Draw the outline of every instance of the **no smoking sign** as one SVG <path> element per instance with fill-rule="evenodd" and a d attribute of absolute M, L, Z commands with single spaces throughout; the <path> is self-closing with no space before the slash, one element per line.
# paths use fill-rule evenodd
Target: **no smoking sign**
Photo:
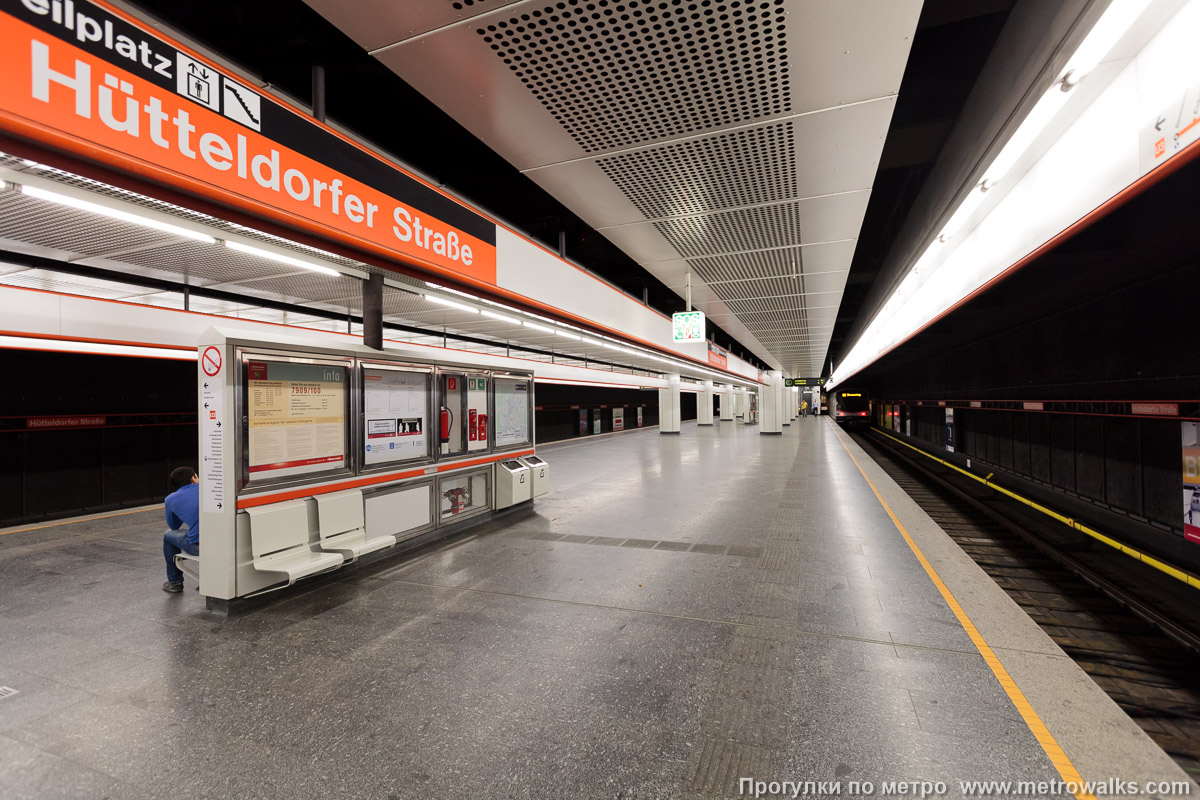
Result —
<path fill-rule="evenodd" d="M 210 377 L 215 377 L 220 373 L 222 365 L 222 355 L 220 349 L 214 346 L 209 346 L 202 351 L 201 358 L 201 365 L 205 374 Z"/>

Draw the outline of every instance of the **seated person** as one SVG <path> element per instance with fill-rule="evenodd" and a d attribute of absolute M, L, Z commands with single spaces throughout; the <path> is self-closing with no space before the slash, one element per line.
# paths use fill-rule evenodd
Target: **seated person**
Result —
<path fill-rule="evenodd" d="M 169 480 L 172 492 L 165 500 L 165 512 L 168 529 L 163 536 L 163 548 L 166 561 L 167 580 L 162 587 L 163 591 L 171 593 L 182 593 L 184 575 L 174 563 L 174 556 L 181 552 L 194 556 L 199 554 L 199 508 L 198 477 L 195 471 L 189 467 L 178 467 L 170 473 Z"/>

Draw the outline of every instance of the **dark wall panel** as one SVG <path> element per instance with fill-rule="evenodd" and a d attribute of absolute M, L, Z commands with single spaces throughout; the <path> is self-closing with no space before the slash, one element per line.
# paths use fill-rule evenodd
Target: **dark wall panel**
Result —
<path fill-rule="evenodd" d="M 1075 463 L 1076 489 L 1080 495 L 1094 501 L 1104 502 L 1105 470 L 1105 462 L 1102 418 L 1093 416 L 1078 416 L 1074 418 L 1075 440 Z"/>
<path fill-rule="evenodd" d="M 1144 516 L 1140 475 L 1141 463 L 1141 449 L 1139 437 L 1140 421 L 1135 419 L 1105 418 L 1104 426 L 1105 501 L 1110 505 L 1138 516 Z"/>

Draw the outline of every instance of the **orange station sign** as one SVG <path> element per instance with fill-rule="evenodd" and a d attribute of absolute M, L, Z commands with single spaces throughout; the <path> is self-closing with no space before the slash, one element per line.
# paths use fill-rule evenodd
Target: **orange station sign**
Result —
<path fill-rule="evenodd" d="M 0 131 L 365 250 L 493 285 L 496 281 L 496 223 L 294 109 L 261 93 L 208 61 L 105 3 L 85 0 L 0 0 Z"/>

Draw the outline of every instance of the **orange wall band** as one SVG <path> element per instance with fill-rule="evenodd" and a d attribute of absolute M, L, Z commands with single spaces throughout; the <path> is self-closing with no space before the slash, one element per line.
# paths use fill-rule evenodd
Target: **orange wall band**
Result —
<path fill-rule="evenodd" d="M 0 107 L 3 118 L 16 128 L 24 124 L 40 129 L 66 150 L 88 156 L 100 148 L 137 172 L 149 168 L 171 183 L 187 182 L 202 194 L 243 206 L 248 204 L 315 228 L 426 261 L 447 270 L 495 284 L 495 247 L 286 147 L 224 115 L 174 93 L 7 14 L 0 14 L 0 68 L 7 79 L 0 84 Z M 440 248 L 426 246 L 430 236 L 415 244 L 415 220 L 423 216 L 426 226 L 443 236 Z"/>
<path fill-rule="evenodd" d="M 755 379 L 607 327 L 496 286 L 496 247 L 439 222 L 437 232 L 456 232 L 458 252 L 469 245 L 474 255 L 470 266 L 424 247 L 409 246 L 395 238 L 393 209 L 406 209 L 405 223 L 410 229 L 423 213 L 284 147 L 228 118 L 128 72 L 9 15 L 0 13 L 0 65 L 8 79 L 0 84 L 0 128 L 34 143 L 195 195 L 334 241 L 433 273 L 433 277 L 464 285 L 604 331 L 684 360 L 713 367 L 743 381 Z M 329 184 L 340 177 L 342 199 L 352 194 L 360 201 L 359 216 L 369 203 L 375 206 L 373 227 L 347 219 L 344 206 L 338 214 L 310 201 L 295 200 L 284 188 L 291 170 L 305 177 L 315 198 L 315 178 Z M 48 67 L 65 78 L 78 78 L 76 61 L 86 64 L 91 74 L 90 118 L 76 114 L 77 91 L 57 79 L 46 81 L 49 103 L 32 97 L 34 41 L 41 42 Z M 100 121 L 100 98 L 108 97 L 109 116 L 123 121 L 130 112 L 121 102 L 156 98 L 165 117 L 156 136 L 139 108 L 138 137 Z M 304 122 L 338 137 L 386 166 L 435 191 L 483 219 L 491 218 L 393 165 L 347 137 L 304 116 L 302 111 L 264 94 L 263 100 L 304 118 Z M 96 1 L 93 5 L 133 25 L 143 33 L 212 66 L 203 57 L 152 30 L 123 12 Z M 181 152 L 178 128 L 170 123 L 182 109 L 195 129 L 187 139 L 191 157 Z M 255 155 L 263 159 L 257 174 L 270 176 L 280 184 L 279 190 L 264 188 L 255 178 Z M 114 77 L 119 86 L 132 89 L 132 97 L 103 85 L 105 75 Z M 202 135 L 211 134 L 207 147 L 200 147 Z M 293 175 L 292 186 L 303 187 L 302 179 Z M 594 275 L 563 262 L 600 282 Z M 220 183 L 195 176 L 199 172 Z M 324 195 L 328 203 L 332 192 L 326 188 Z M 236 182 L 239 192 L 225 187 Z M 227 165 L 222 171 L 211 164 Z"/>
<path fill-rule="evenodd" d="M 242 509 L 334 492 L 398 481 L 409 478 L 420 477 L 433 474 L 425 471 L 430 468 L 426 466 L 416 469 L 378 475 L 364 476 L 331 484 L 259 495 L 252 495 L 239 498 L 237 502 L 237 508 Z M 455 470 L 533 454 L 535 449 L 529 449 L 503 453 L 469 461 L 451 463 L 437 466 L 436 472 Z"/>

